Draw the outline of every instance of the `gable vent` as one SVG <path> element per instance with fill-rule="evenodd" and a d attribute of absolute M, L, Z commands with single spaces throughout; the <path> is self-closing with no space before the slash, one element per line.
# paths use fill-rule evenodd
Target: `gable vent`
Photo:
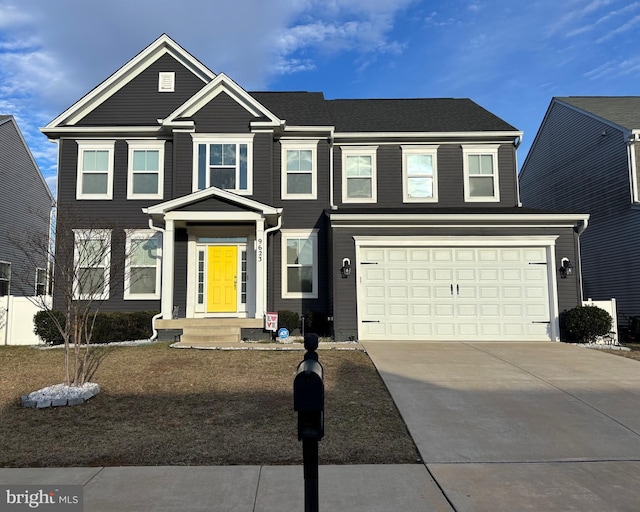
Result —
<path fill-rule="evenodd" d="M 159 85 L 158 92 L 175 92 L 175 72 L 159 72 Z"/>

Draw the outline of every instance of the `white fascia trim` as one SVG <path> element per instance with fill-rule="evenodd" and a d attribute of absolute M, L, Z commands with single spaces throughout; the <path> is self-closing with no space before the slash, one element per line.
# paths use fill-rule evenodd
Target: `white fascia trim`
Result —
<path fill-rule="evenodd" d="M 588 214 L 475 214 L 404 214 L 400 213 L 392 214 L 349 214 L 331 213 L 329 219 L 339 221 L 387 221 L 389 222 L 401 220 L 407 221 L 442 222 L 464 221 L 468 222 L 475 221 L 512 221 L 515 219 L 525 221 L 534 221 L 561 222 L 561 225 L 574 225 L 578 222 L 586 223 L 591 216 Z"/>
<path fill-rule="evenodd" d="M 172 113 L 164 120 L 163 124 L 171 124 L 176 119 L 184 117 L 191 117 L 213 99 L 222 92 L 226 92 L 230 96 L 240 105 L 251 114 L 256 117 L 260 117 L 264 116 L 270 119 L 271 123 L 279 125 L 282 123 L 280 119 L 261 104 L 250 95 L 235 82 L 223 73 L 220 73 L 209 83 L 202 89 Z"/>
<path fill-rule="evenodd" d="M 284 128 L 285 132 L 289 131 L 296 132 L 327 132 L 332 133 L 336 130 L 334 126 L 301 126 L 286 125 Z"/>
<path fill-rule="evenodd" d="M 544 236 L 537 236 L 426 236 L 412 237 L 395 236 L 391 237 L 381 236 L 354 236 L 355 243 L 355 247 L 372 246 L 473 246 L 479 245 L 485 247 L 490 246 L 494 247 L 501 246 L 555 246 L 556 241 L 559 237 L 558 235 Z"/>
<path fill-rule="evenodd" d="M 86 134 L 86 136 L 95 136 L 99 134 L 107 133 L 111 134 L 116 133 L 126 134 L 133 133 L 139 133 L 141 136 L 146 135 L 157 135 L 161 133 L 161 127 L 137 126 L 91 127 L 70 126 L 68 127 L 39 128 L 40 132 L 48 136 L 52 136 L 57 135 L 61 137 L 67 134 Z"/>
<path fill-rule="evenodd" d="M 278 215 L 282 213 L 282 208 L 275 208 L 245 197 L 214 187 L 209 188 L 198 191 L 191 194 L 143 209 L 143 212 L 151 215 L 158 214 L 164 214 L 179 207 L 212 197 L 221 198 L 245 207 L 258 210 L 264 215 Z"/>
<path fill-rule="evenodd" d="M 443 139 L 452 138 L 482 138 L 493 137 L 515 138 L 524 136 L 522 131 L 488 131 L 484 132 L 336 132 L 335 139 L 348 138 L 425 138 Z"/>
<path fill-rule="evenodd" d="M 205 83 L 213 79 L 216 75 L 202 64 L 167 35 L 163 34 L 98 86 L 48 124 L 45 128 L 47 129 L 56 127 L 61 124 L 74 124 L 81 119 L 98 105 L 111 96 L 131 81 L 150 65 L 164 55 L 169 54 L 184 65 Z"/>
<path fill-rule="evenodd" d="M 165 214 L 165 220 L 182 221 L 205 221 L 209 222 L 214 221 L 218 222 L 231 221 L 255 221 L 264 217 L 261 214 L 256 212 L 225 212 L 205 211 L 201 212 L 183 211 L 173 211 Z"/>

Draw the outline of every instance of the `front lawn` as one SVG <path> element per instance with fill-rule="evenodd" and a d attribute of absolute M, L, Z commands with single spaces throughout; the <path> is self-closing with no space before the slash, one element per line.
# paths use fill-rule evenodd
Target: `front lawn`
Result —
<path fill-rule="evenodd" d="M 1 412 L 0 467 L 112 466 L 129 465 L 188 465 L 297 464 L 302 462 L 301 445 L 297 438 L 297 416 L 293 409 L 292 384 L 298 362 L 302 359 L 303 351 L 234 351 L 170 349 L 166 343 L 134 347 L 101 347 L 107 354 L 92 381 L 101 385 L 101 394 L 80 406 L 43 409 L 25 409 L 20 406 L 20 396 L 49 385 L 62 382 L 62 350 L 38 350 L 27 347 L 0 347 L 0 406 Z M 319 443 L 320 464 L 415 463 L 419 455 L 395 406 L 368 356 L 362 351 L 318 351 L 325 370 L 326 400 L 325 438 Z"/>
<path fill-rule="evenodd" d="M 621 343 L 621 345 L 630 349 L 630 351 L 612 350 L 611 353 L 640 361 L 640 343 Z"/>

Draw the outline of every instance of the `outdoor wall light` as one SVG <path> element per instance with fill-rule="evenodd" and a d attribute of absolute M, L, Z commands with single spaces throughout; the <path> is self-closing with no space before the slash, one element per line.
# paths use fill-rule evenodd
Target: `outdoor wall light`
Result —
<path fill-rule="evenodd" d="M 561 266 L 559 269 L 560 277 L 563 278 L 573 275 L 573 268 L 574 268 L 569 259 L 565 257 L 566 258 L 562 258 L 561 262 Z"/>
<path fill-rule="evenodd" d="M 344 258 L 342 264 L 341 272 L 342 278 L 348 278 L 351 274 L 351 262 L 349 258 Z"/>

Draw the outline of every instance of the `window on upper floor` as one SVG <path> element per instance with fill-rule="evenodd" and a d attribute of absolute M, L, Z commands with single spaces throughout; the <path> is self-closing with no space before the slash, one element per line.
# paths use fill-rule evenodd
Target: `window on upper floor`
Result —
<path fill-rule="evenodd" d="M 377 146 L 367 146 L 365 147 L 342 147 L 342 203 L 377 203 L 376 159 Z"/>
<path fill-rule="evenodd" d="M 317 149 L 318 141 L 281 141 L 282 153 L 281 199 L 317 199 Z"/>
<path fill-rule="evenodd" d="M 160 140 L 133 140 L 128 142 L 128 174 L 127 199 L 163 199 L 164 168 L 164 148 L 165 142 Z"/>
<path fill-rule="evenodd" d="M 413 202 L 437 202 L 438 198 L 437 179 L 437 150 L 438 146 L 402 146 L 403 201 L 406 203 Z"/>
<path fill-rule="evenodd" d="M 11 263 L 7 262 L 0 262 L 0 296 L 6 296 L 10 294 L 11 270 Z"/>
<path fill-rule="evenodd" d="M 282 298 L 318 298 L 318 255 L 317 230 L 305 231 L 292 231 L 282 230 Z"/>
<path fill-rule="evenodd" d="M 47 273 L 45 269 L 41 268 L 36 269 L 35 294 L 37 296 L 46 295 L 48 290 L 47 289 Z"/>
<path fill-rule="evenodd" d="M 85 199 L 108 200 L 112 199 L 113 181 L 113 169 L 115 141 L 77 141 L 78 149 L 77 183 L 76 196 L 77 199 Z"/>
<path fill-rule="evenodd" d="M 127 233 L 126 248 L 126 257 L 124 295 L 124 300 L 160 299 L 161 256 L 161 245 L 162 241 L 161 234 L 151 230 L 132 230 Z"/>
<path fill-rule="evenodd" d="M 465 201 L 470 202 L 499 202 L 498 155 L 498 145 L 462 145 L 463 154 Z"/>
<path fill-rule="evenodd" d="M 214 186 L 218 188 L 245 195 L 252 195 L 253 173 L 253 134 L 247 135 L 228 135 L 219 134 L 203 136 L 193 136 L 194 144 L 194 157 L 193 192 Z"/>
<path fill-rule="evenodd" d="M 109 289 L 111 241 L 111 230 L 74 230 L 75 241 L 74 262 L 74 300 L 104 300 L 109 298 Z"/>

